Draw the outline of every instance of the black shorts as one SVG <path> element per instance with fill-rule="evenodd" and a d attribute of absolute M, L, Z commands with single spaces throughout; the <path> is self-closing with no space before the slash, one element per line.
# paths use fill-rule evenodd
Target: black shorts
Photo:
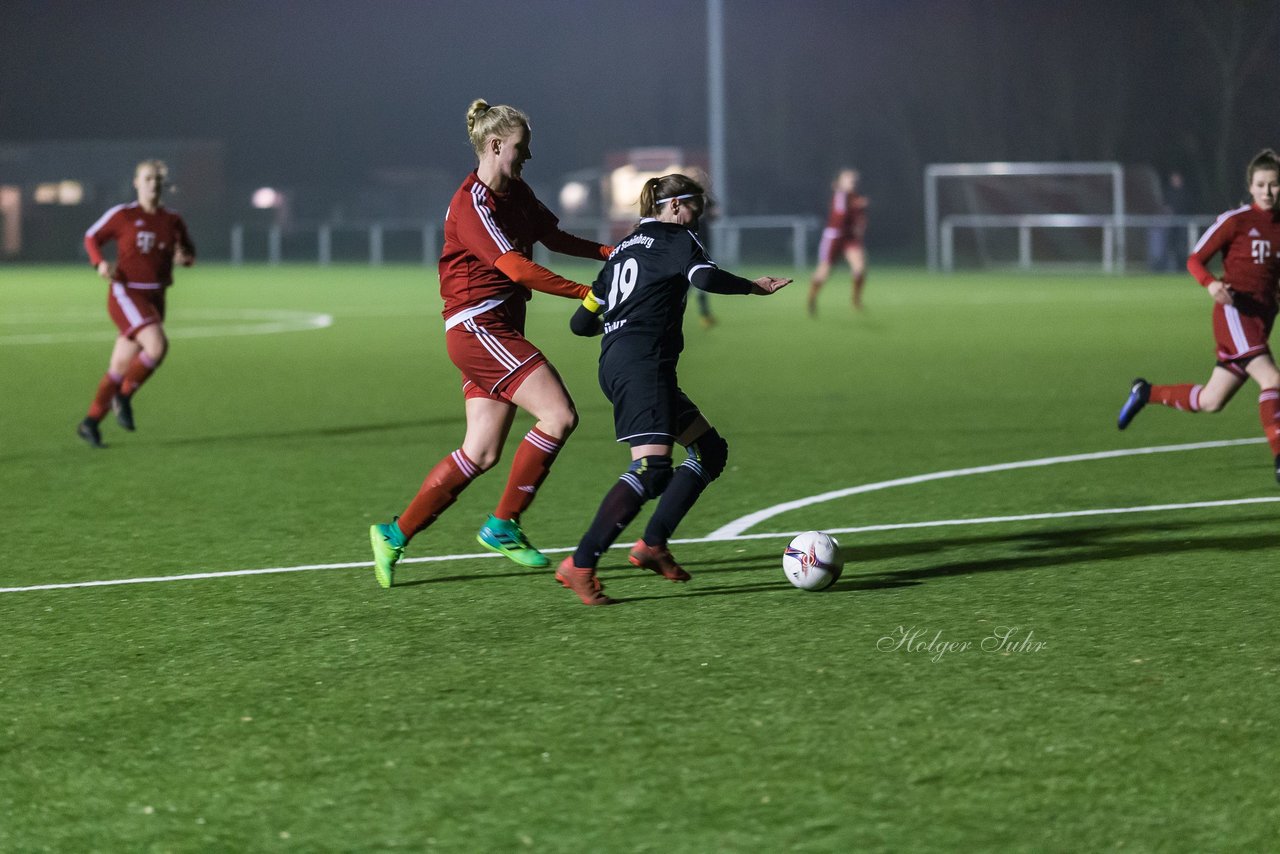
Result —
<path fill-rule="evenodd" d="M 640 336 L 629 337 L 613 342 L 602 356 L 599 368 L 599 381 L 602 389 L 613 405 L 616 441 L 628 443 L 632 447 L 648 444 L 675 445 L 677 437 L 683 433 L 701 413 L 698 408 L 680 389 L 676 380 L 675 359 L 660 359 L 656 343 Z"/>

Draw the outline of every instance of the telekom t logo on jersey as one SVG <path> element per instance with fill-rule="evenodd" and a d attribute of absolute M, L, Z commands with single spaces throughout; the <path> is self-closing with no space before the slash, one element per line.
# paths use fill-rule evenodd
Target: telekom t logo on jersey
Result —
<path fill-rule="evenodd" d="M 1261 239 L 1254 239 L 1252 242 L 1252 255 L 1256 264 L 1266 264 L 1272 255 L 1271 245 L 1269 240 Z"/>
<path fill-rule="evenodd" d="M 143 253 L 149 253 L 155 245 L 156 241 L 156 233 L 147 231 L 140 231 L 137 233 L 136 244 L 139 250 Z M 1255 256 L 1257 251 L 1256 246 L 1257 241 L 1255 241 Z"/>

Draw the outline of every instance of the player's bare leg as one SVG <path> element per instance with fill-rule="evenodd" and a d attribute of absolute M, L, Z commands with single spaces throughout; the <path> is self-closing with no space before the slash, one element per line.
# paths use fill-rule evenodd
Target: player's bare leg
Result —
<path fill-rule="evenodd" d="M 1226 405 L 1245 384 L 1246 380 L 1230 370 L 1217 366 L 1213 371 L 1209 379 L 1203 386 L 1200 391 L 1196 402 L 1198 411 L 1213 413 L 1221 411 Z"/>
<path fill-rule="evenodd" d="M 465 400 L 466 430 L 461 449 L 472 462 L 483 472 L 493 467 L 500 460 L 502 450 L 516 414 L 516 406 L 504 401 L 485 398 L 469 398 Z"/>
<path fill-rule="evenodd" d="M 852 246 L 846 249 L 845 257 L 852 271 L 852 303 L 855 310 L 861 310 L 863 306 L 862 295 L 864 287 L 866 274 L 866 256 L 865 249 L 860 246 Z"/>
<path fill-rule="evenodd" d="M 121 335 L 117 337 L 109 361 L 109 370 L 122 376 L 132 361 L 142 349 L 141 345 L 134 340 Z"/>
<path fill-rule="evenodd" d="M 125 369 L 119 391 L 113 398 L 111 404 L 117 420 L 121 427 L 129 431 L 135 430 L 135 426 L 132 408 L 132 398 L 139 388 L 154 372 L 159 366 L 167 353 L 168 341 L 162 325 L 155 323 L 139 329 L 134 338 L 139 351 L 135 353 Z"/>
<path fill-rule="evenodd" d="M 560 441 L 565 441 L 577 426 L 578 418 L 575 406 L 557 371 L 547 362 L 532 371 L 511 397 L 513 402 L 533 415 L 537 420 L 536 427 Z"/>
<path fill-rule="evenodd" d="M 829 261 L 824 260 L 819 263 L 812 278 L 807 301 L 807 311 L 810 316 L 816 316 L 818 295 L 830 274 L 831 266 Z"/>

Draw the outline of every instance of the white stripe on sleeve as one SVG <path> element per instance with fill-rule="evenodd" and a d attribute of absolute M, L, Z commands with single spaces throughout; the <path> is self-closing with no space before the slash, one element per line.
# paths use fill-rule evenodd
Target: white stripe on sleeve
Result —
<path fill-rule="evenodd" d="M 1206 242 L 1227 220 L 1236 215 L 1249 210 L 1250 206 L 1246 205 L 1236 209 L 1226 212 L 1219 216 L 1212 226 L 1209 227 L 1201 237 L 1192 250 L 1193 254 L 1199 251 Z"/>
<path fill-rule="evenodd" d="M 482 185 L 477 184 L 472 187 L 473 206 L 486 230 L 500 250 L 504 253 L 512 251 L 513 247 L 511 243 L 492 218 L 492 213 L 483 202 L 486 194 Z"/>
<path fill-rule="evenodd" d="M 119 204 L 107 210 L 85 233 L 85 237 L 91 237 L 96 234 L 115 213 L 123 209 L 126 206 L 123 204 Z"/>

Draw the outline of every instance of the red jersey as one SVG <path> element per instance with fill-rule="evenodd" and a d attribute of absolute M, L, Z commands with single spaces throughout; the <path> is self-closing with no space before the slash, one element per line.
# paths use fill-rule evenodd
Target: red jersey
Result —
<path fill-rule="evenodd" d="M 865 232 L 867 199 L 855 192 L 847 192 L 836 190 L 833 195 L 831 206 L 826 227 L 828 231 L 835 229 L 834 237 L 862 239 Z"/>
<path fill-rule="evenodd" d="M 538 200 L 526 183 L 513 178 L 506 193 L 497 193 L 482 183 L 474 171 L 467 176 L 452 198 L 445 220 L 443 252 L 438 266 L 446 323 L 452 325 L 489 310 L 513 298 L 526 302 L 532 296 L 529 288 L 515 282 L 494 265 L 498 258 L 512 250 L 531 260 L 533 244 L 558 231 L 558 218 Z"/>
<path fill-rule="evenodd" d="M 1217 253 L 1222 252 L 1224 272 L 1220 279 L 1238 293 L 1248 295 L 1274 313 L 1277 303 L 1277 287 L 1280 282 L 1280 211 L 1262 209 L 1250 204 L 1222 214 L 1200 239 L 1187 261 L 1187 269 L 1201 284 L 1206 286 L 1216 278 L 1207 268 L 1207 263 Z"/>
<path fill-rule="evenodd" d="M 173 282 L 172 271 L 175 248 L 181 247 L 186 254 L 194 258 L 195 249 L 181 215 L 160 205 L 154 213 L 146 212 L 139 203 L 135 203 L 114 206 L 87 230 L 84 240 L 91 264 L 95 267 L 104 260 L 102 248 L 105 243 L 115 240 L 117 247 L 117 269 L 115 280 L 136 289 L 158 289 L 170 286 Z"/>

